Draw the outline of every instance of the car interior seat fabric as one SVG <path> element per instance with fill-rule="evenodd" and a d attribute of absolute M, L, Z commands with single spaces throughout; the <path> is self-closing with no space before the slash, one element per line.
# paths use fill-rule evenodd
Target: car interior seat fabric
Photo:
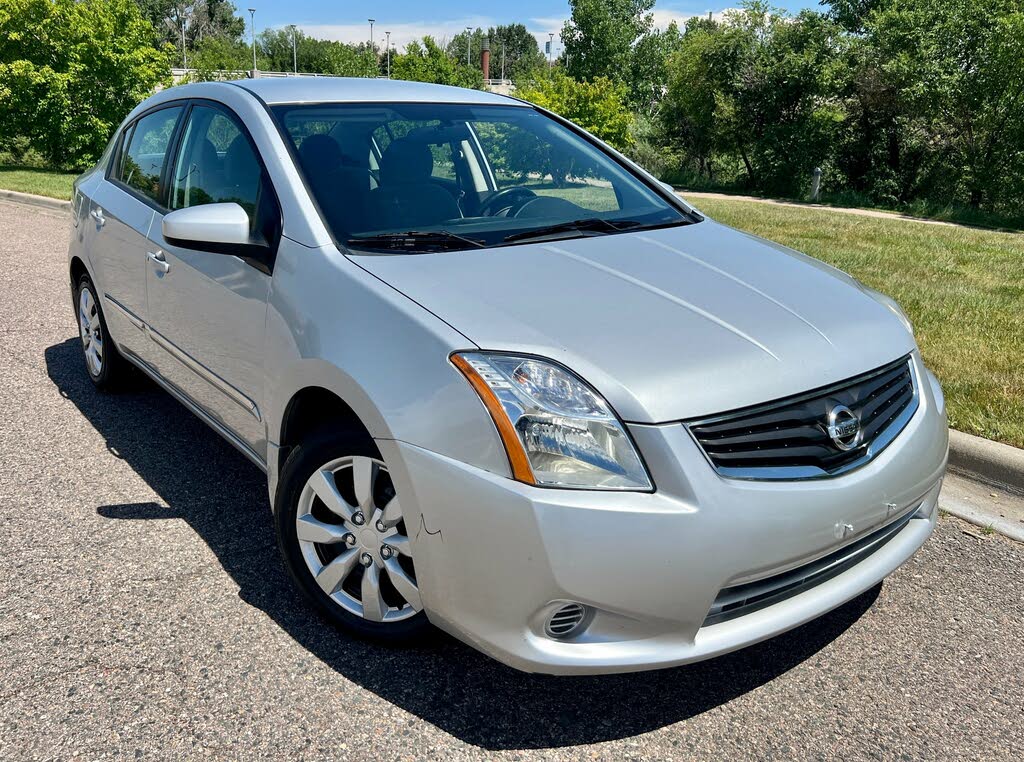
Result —
<path fill-rule="evenodd" d="M 417 227 L 433 225 L 462 216 L 459 206 L 453 195 L 432 181 L 433 157 L 428 143 L 406 139 L 399 139 L 390 143 L 380 159 L 380 186 L 372 192 L 371 214 L 377 228 L 409 230 Z"/>
<path fill-rule="evenodd" d="M 243 135 L 238 135 L 230 142 L 223 159 L 223 181 L 214 194 L 214 200 L 220 202 L 235 202 L 242 206 L 252 217 L 257 203 L 261 170 L 251 146 Z"/>
<path fill-rule="evenodd" d="M 367 210 L 372 179 L 369 167 L 369 140 L 365 135 L 347 134 L 340 135 L 344 141 L 344 149 L 335 137 L 323 133 L 306 137 L 299 146 L 299 158 L 315 196 L 319 201 L 322 212 L 331 220 L 331 227 L 336 230 L 362 230 L 366 225 Z"/>

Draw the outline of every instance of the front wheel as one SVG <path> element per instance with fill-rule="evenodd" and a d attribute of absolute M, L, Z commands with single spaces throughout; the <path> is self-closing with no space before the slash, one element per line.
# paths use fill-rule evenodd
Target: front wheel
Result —
<path fill-rule="evenodd" d="M 428 627 L 418 589 L 408 529 L 388 468 L 370 438 L 322 434 L 293 448 L 282 470 L 275 510 L 278 541 L 288 569 L 300 589 L 331 622 L 359 636 L 388 641 L 407 641 L 425 633 Z"/>

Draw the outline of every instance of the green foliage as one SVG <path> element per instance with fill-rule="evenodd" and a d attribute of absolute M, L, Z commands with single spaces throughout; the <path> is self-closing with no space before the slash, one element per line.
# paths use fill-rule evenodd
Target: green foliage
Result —
<path fill-rule="evenodd" d="M 236 15 L 236 7 L 228 0 L 135 0 L 144 18 L 151 23 L 158 43 L 169 43 L 178 49 L 178 56 L 175 60 L 175 65 L 181 65 L 182 26 L 184 25 L 185 45 L 191 60 L 191 51 L 201 46 L 202 42 L 210 37 L 223 37 L 233 40 L 240 38 L 245 31 L 246 21 Z"/>
<path fill-rule="evenodd" d="M 658 110 L 661 137 L 682 156 L 677 166 L 666 171 L 693 178 L 698 185 L 730 185 L 768 194 L 798 197 L 806 193 L 814 167 L 823 167 L 825 193 L 853 193 L 879 204 L 904 208 L 917 201 L 932 207 L 967 205 L 1009 218 L 1024 211 L 1024 2 L 1013 0 L 830 0 L 828 14 L 806 11 L 791 17 L 760 2 L 748 2 L 720 22 L 692 20 L 669 56 L 666 75 L 667 92 Z"/>
<path fill-rule="evenodd" d="M 626 103 L 627 91 L 624 85 L 603 77 L 597 77 L 590 81 L 577 81 L 557 67 L 550 70 L 543 70 L 536 79 L 519 87 L 515 95 L 569 119 L 601 139 L 621 149 L 627 149 L 632 143 L 631 127 L 634 119 Z"/>
<path fill-rule="evenodd" d="M 636 41 L 649 32 L 653 23 L 654 0 L 570 0 L 571 14 L 560 35 L 565 49 L 566 69 L 570 76 L 580 80 L 592 80 L 602 76 L 619 81 L 624 80 L 630 70 Z"/>
<path fill-rule="evenodd" d="M 450 56 L 459 61 L 467 62 L 467 37 L 469 42 L 469 66 L 478 66 L 481 60 L 482 40 L 489 39 L 491 52 L 488 79 L 500 79 L 502 75 L 502 50 L 505 57 L 505 78 L 519 80 L 529 77 L 534 70 L 544 65 L 545 60 L 534 37 L 522 23 L 492 27 L 485 31 L 481 28 L 457 33 L 448 44 L 447 49 Z"/>
<path fill-rule="evenodd" d="M 195 71 L 191 76 L 192 81 L 212 81 L 224 78 L 224 72 L 238 73 L 234 76 L 244 76 L 242 73 L 252 68 L 251 47 L 239 39 L 219 35 L 204 38 L 190 54 L 189 64 Z"/>
<path fill-rule="evenodd" d="M 170 51 L 154 48 L 154 29 L 142 17 L 134 0 L 5 0 L 0 7 L 0 151 L 8 148 L 14 141 L 28 139 L 52 166 L 83 167 L 97 160 L 110 135 L 126 114 L 158 85 L 169 84 Z"/>
<path fill-rule="evenodd" d="M 867 60 L 877 68 L 883 86 L 897 95 L 900 118 L 920 134 L 927 149 L 913 178 L 918 189 L 935 198 L 965 197 L 973 207 L 1004 207 L 1008 196 L 1022 209 L 1021 167 L 1024 163 L 1024 4 L 1017 0 L 892 0 L 865 20 L 866 42 L 873 55 Z"/>
<path fill-rule="evenodd" d="M 298 30 L 294 30 L 295 56 L 299 72 L 308 72 L 357 77 L 373 77 L 378 75 L 378 57 L 365 46 L 355 46 L 335 41 L 315 39 Z M 265 71 L 293 71 L 293 31 L 289 29 L 267 29 L 257 37 L 258 66 Z"/>
<path fill-rule="evenodd" d="M 483 76 L 478 66 L 466 66 L 465 59 L 457 60 L 451 56 L 429 36 L 425 36 L 421 41 L 413 41 L 408 44 L 404 53 L 392 57 L 392 77 L 396 79 L 443 84 L 478 89 L 483 89 Z"/>

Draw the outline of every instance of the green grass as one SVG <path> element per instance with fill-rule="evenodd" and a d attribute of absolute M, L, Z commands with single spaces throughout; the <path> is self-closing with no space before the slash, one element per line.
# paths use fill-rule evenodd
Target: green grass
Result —
<path fill-rule="evenodd" d="M 991 212 L 955 204 L 946 205 L 922 201 L 893 206 L 875 203 L 866 195 L 853 192 L 823 193 L 819 201 L 814 202 L 818 205 L 875 210 L 915 217 L 1000 230 L 1024 231 L 1024 217 Z M 762 197 L 784 202 L 810 205 L 806 198 L 798 198 L 763 196 L 757 192 L 728 185 L 719 185 L 684 183 L 675 186 L 685 197 L 687 190 L 695 192 L 710 192 L 730 195 Z"/>
<path fill-rule="evenodd" d="M 823 209 L 777 206 L 753 202 L 700 198 L 697 205 L 716 220 L 790 246 L 842 269 L 868 285 L 894 297 L 910 315 L 924 359 L 943 384 L 951 426 L 963 431 L 1024 448 L 1024 234 L 932 225 L 835 213 Z"/>
<path fill-rule="evenodd" d="M 58 199 L 67 200 L 71 199 L 72 183 L 79 173 L 26 167 L 14 165 L 0 164 L 0 189 L 16 191 L 45 196 Z"/>

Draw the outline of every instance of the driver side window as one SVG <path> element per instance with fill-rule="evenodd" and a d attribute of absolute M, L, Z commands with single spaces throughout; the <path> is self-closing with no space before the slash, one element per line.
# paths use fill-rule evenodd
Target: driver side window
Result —
<path fill-rule="evenodd" d="M 279 212 L 266 174 L 252 144 L 236 118 L 217 108 L 195 105 L 190 112 L 171 180 L 169 207 L 173 210 L 206 204 L 232 202 L 238 204 L 248 213 L 252 232 L 270 242 L 274 238 Z"/>

